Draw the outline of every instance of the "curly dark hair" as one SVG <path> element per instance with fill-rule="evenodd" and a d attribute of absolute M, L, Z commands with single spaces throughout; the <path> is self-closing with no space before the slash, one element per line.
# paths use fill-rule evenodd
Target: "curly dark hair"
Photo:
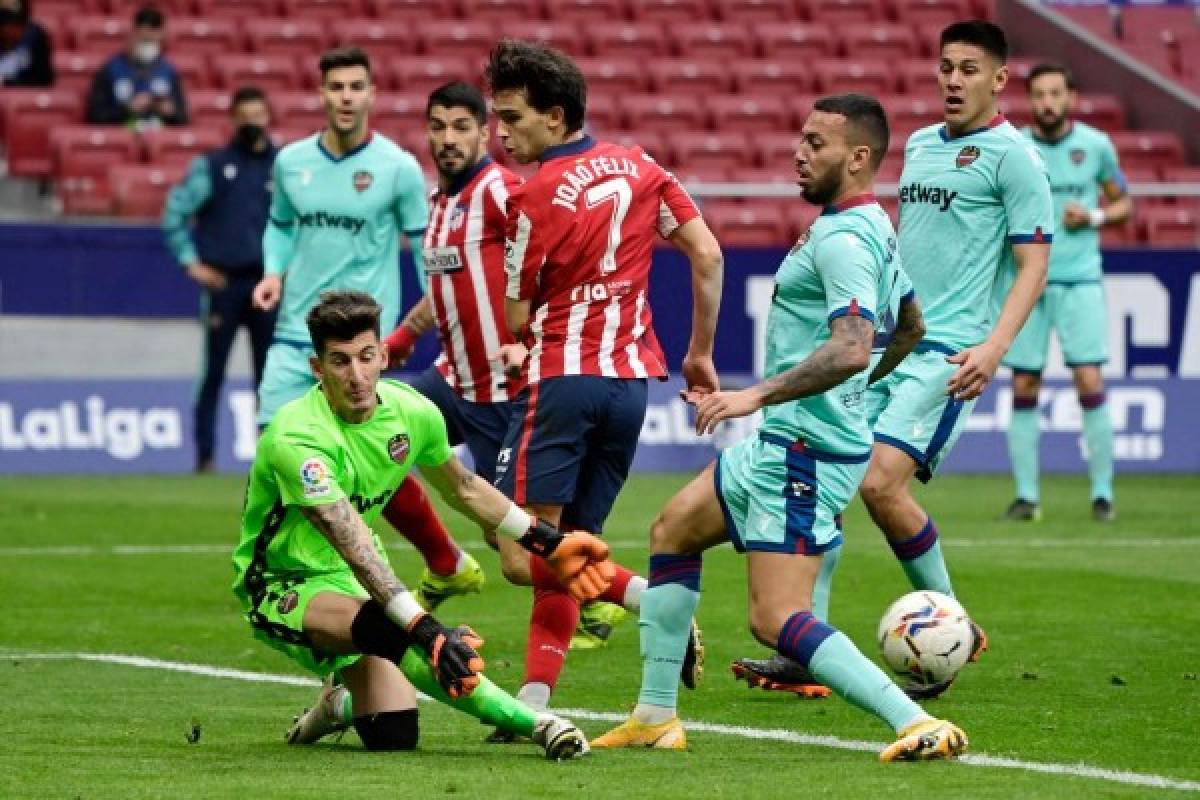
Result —
<path fill-rule="evenodd" d="M 516 40 L 507 39 L 499 42 L 491 52 L 485 71 L 485 79 L 492 92 L 511 90 L 523 90 L 530 106 L 543 113 L 556 106 L 562 107 L 568 134 L 583 129 L 585 115 L 587 90 L 585 78 L 575 63 L 565 53 L 547 46 Z"/>

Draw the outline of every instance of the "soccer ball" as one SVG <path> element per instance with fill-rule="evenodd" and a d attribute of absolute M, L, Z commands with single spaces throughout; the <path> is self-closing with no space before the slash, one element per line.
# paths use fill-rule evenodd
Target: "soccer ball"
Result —
<path fill-rule="evenodd" d="M 933 685 L 951 680 L 966 663 L 972 650 L 974 636 L 968 615 L 961 605 L 952 597 L 933 591 L 918 591 L 907 594 L 895 601 L 883 615 L 878 630 L 878 639 L 884 660 L 892 670 L 922 685 Z"/>

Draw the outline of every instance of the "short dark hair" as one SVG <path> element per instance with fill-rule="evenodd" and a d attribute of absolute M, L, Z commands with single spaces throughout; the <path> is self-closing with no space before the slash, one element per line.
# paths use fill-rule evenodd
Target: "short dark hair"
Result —
<path fill-rule="evenodd" d="M 487 112 L 486 102 L 480 90 L 476 87 L 461 81 L 454 81 L 438 87 L 429 95 L 425 112 L 427 120 L 434 105 L 439 105 L 445 108 L 462 107 L 468 110 L 481 126 L 485 124 Z"/>
<path fill-rule="evenodd" d="M 981 20 L 967 20 L 953 23 L 945 28 L 940 35 L 939 50 L 952 43 L 963 43 L 977 46 L 993 56 L 1002 64 L 1006 63 L 1009 52 L 1007 38 L 1003 30 L 993 23 Z"/>
<path fill-rule="evenodd" d="M 857 145 L 865 145 L 871 149 L 871 165 L 873 170 L 878 170 L 887 152 L 890 138 L 889 127 L 886 115 L 882 106 L 875 97 L 859 93 L 848 93 L 823 97 L 814 102 L 813 110 L 841 115 L 846 118 L 851 133 L 850 140 Z"/>
<path fill-rule="evenodd" d="M 499 42 L 491 51 L 485 71 L 485 79 L 493 93 L 506 90 L 524 90 L 529 104 L 542 113 L 556 106 L 562 107 L 568 133 L 573 133 L 583 128 L 586 108 L 586 80 L 577 65 L 564 53 L 548 46 L 510 39 L 506 39 Z"/>
<path fill-rule="evenodd" d="M 383 308 L 366 292 L 350 290 L 336 290 L 321 293 L 320 300 L 307 314 L 306 321 L 312 343 L 318 356 L 324 355 L 326 345 L 329 340 L 348 341 L 365 331 L 374 331 L 378 338 L 380 334 L 380 318 Z"/>
<path fill-rule="evenodd" d="M 1074 76 L 1070 69 L 1064 65 L 1058 63 L 1048 62 L 1044 62 L 1038 64 L 1032 68 L 1026 80 L 1026 90 L 1031 92 L 1034 81 L 1041 76 L 1049 74 L 1059 74 L 1063 76 L 1066 86 L 1070 90 L 1075 90 L 1077 87 Z"/>
<path fill-rule="evenodd" d="M 322 54 L 319 60 L 319 68 L 323 81 L 328 72 L 334 69 L 358 66 L 363 67 L 370 77 L 371 73 L 370 59 L 364 50 L 356 46 L 343 46 L 330 49 Z"/>
<path fill-rule="evenodd" d="M 267 105 L 267 98 L 263 90 L 257 86 L 247 85 L 236 89 L 231 98 L 230 103 L 230 112 L 233 113 L 241 104 L 249 102 L 261 102 Z"/>
<path fill-rule="evenodd" d="M 155 6 L 147 5 L 139 8 L 135 13 L 133 17 L 133 25 L 135 28 L 140 27 L 146 27 L 156 29 L 162 29 L 165 24 L 165 18 L 162 12 Z"/>

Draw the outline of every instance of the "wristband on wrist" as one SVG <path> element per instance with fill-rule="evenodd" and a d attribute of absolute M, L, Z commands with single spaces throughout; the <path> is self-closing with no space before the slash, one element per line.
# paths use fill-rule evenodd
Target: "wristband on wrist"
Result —
<path fill-rule="evenodd" d="M 534 518 L 514 503 L 509 508 L 505 516 L 496 527 L 496 533 L 511 539 L 518 539 L 527 533 L 534 523 Z"/>
<path fill-rule="evenodd" d="M 409 590 L 405 589 L 396 594 L 387 604 L 384 610 L 389 619 L 401 626 L 406 631 L 410 629 L 415 621 L 427 613 L 416 601 L 413 595 Z"/>
<path fill-rule="evenodd" d="M 556 527 L 532 517 L 532 525 L 524 535 L 517 539 L 518 544 L 528 551 L 543 558 L 547 558 L 554 552 L 565 537 Z"/>
<path fill-rule="evenodd" d="M 1091 209 L 1089 213 L 1089 221 L 1090 227 L 1098 229 L 1100 228 L 1106 223 L 1107 219 L 1105 211 L 1101 208 Z"/>

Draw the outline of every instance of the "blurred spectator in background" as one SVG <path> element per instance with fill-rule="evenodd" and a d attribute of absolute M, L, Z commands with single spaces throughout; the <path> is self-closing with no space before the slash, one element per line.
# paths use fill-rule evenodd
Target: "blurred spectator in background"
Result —
<path fill-rule="evenodd" d="M 157 8 L 146 6 L 136 12 L 127 50 L 114 56 L 100 68 L 93 81 L 87 100 L 87 121 L 92 124 L 126 125 L 139 130 L 165 125 L 184 125 L 189 121 L 182 84 L 177 70 L 162 53 L 165 36 L 165 22 L 163 14 Z"/>
<path fill-rule="evenodd" d="M 54 84 L 54 71 L 52 62 L 50 38 L 42 27 L 31 20 L 27 0 L 0 0 L 0 86 L 11 87 L 48 87 Z"/>
<path fill-rule="evenodd" d="M 263 276 L 262 242 L 270 201 L 270 179 L 277 150 L 268 136 L 270 115 L 266 97 L 258 87 L 240 87 L 230 102 L 235 133 L 228 145 L 194 159 L 184 180 L 170 190 L 161 221 L 167 244 L 190 278 L 203 288 L 201 319 L 205 328 L 204 370 L 195 404 L 195 436 L 198 472 L 209 471 L 213 468 L 216 408 L 228 358 L 238 328 L 244 324 L 250 333 L 256 390 L 260 380 L 275 322 L 275 313 L 256 310 L 250 301 L 254 287 Z M 194 228 L 188 229 L 191 218 L 195 220 Z"/>

